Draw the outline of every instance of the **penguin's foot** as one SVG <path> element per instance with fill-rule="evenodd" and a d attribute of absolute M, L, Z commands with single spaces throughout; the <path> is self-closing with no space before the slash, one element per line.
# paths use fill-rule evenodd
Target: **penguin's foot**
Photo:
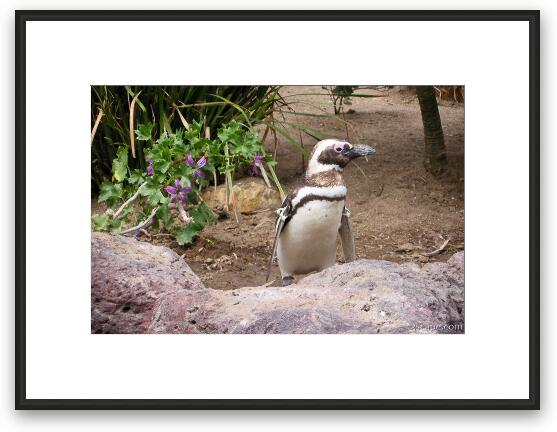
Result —
<path fill-rule="evenodd" d="M 294 277 L 292 276 L 286 276 L 282 278 L 282 286 L 287 286 L 293 283 L 294 281 Z"/>

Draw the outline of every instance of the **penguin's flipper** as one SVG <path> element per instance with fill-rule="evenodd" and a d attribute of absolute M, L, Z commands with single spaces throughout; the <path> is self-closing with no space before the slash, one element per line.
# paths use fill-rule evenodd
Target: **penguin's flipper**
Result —
<path fill-rule="evenodd" d="M 356 257 L 355 250 L 354 239 L 351 224 L 349 218 L 350 212 L 345 206 L 341 219 L 341 224 L 339 230 L 345 261 L 345 262 L 349 262 L 354 261 Z"/>
<path fill-rule="evenodd" d="M 271 273 L 272 264 L 274 259 L 276 255 L 276 251 L 278 244 L 278 239 L 284 227 L 290 218 L 292 209 L 291 195 L 288 195 L 285 199 L 282 205 L 276 212 L 278 216 L 276 221 L 275 230 L 275 236 L 273 244 L 272 251 L 268 266 L 266 278 L 266 282 L 268 281 Z"/>

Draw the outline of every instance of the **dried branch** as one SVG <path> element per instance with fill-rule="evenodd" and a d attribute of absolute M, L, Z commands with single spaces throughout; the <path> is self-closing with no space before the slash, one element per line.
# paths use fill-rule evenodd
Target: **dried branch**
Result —
<path fill-rule="evenodd" d="M 256 165 L 261 171 L 262 176 L 267 186 L 267 187 L 271 188 L 271 185 L 265 169 L 263 165 L 264 164 L 258 163 Z"/>
<path fill-rule="evenodd" d="M 217 188 L 218 179 L 216 169 L 211 173 L 213 173 L 214 185 L 214 191 L 216 194 Z"/>
<path fill-rule="evenodd" d="M 97 129 L 104 114 L 103 110 L 101 109 L 99 109 L 99 113 L 98 114 L 91 132 L 91 143 L 93 142 Z"/>
<path fill-rule="evenodd" d="M 178 107 L 175 103 L 172 103 L 173 108 L 177 111 L 181 121 L 183 125 L 186 130 L 189 130 L 190 125 L 189 124 L 184 117 Z"/>
<path fill-rule="evenodd" d="M 352 164 L 359 170 L 363 177 L 367 179 L 369 178 L 358 164 L 354 161 L 352 161 Z"/>
<path fill-rule="evenodd" d="M 151 238 L 151 234 L 148 234 L 150 233 L 146 230 L 142 228 L 143 229 L 138 230 L 144 235 L 146 235 L 150 240 Z"/>
<path fill-rule="evenodd" d="M 142 91 L 141 89 L 133 98 L 130 105 L 129 129 L 130 131 L 130 142 L 132 154 L 132 156 L 135 160 L 136 157 L 135 152 L 134 129 L 134 111 L 136 102 L 138 97 Z"/>
<path fill-rule="evenodd" d="M 177 205 L 178 211 L 181 218 L 186 224 L 190 224 L 193 220 L 187 213 L 183 206 L 182 202 L 178 200 Z"/>
<path fill-rule="evenodd" d="M 143 182 L 139 187 L 133 196 L 130 198 L 120 206 L 117 211 L 112 214 L 112 218 L 115 219 L 120 215 L 124 208 L 135 201 L 139 196 L 141 189 L 145 186 L 146 182 Z"/>
<path fill-rule="evenodd" d="M 440 247 L 433 251 L 428 253 L 421 253 L 421 255 L 428 257 L 440 254 L 441 253 L 444 251 L 448 244 L 450 239 L 446 239 L 442 245 Z"/>
<path fill-rule="evenodd" d="M 159 206 L 156 207 L 152 209 L 150 216 L 146 219 L 146 220 L 135 226 L 127 229 L 117 234 L 123 235 L 138 231 L 151 225 L 155 216 L 155 215 L 159 208 Z"/>

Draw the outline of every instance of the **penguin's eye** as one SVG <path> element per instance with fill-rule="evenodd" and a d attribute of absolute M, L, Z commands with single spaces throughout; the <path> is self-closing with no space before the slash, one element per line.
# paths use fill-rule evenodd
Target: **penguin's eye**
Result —
<path fill-rule="evenodd" d="M 342 146 L 336 146 L 335 149 L 335 151 L 339 153 L 342 152 L 343 148 Z"/>

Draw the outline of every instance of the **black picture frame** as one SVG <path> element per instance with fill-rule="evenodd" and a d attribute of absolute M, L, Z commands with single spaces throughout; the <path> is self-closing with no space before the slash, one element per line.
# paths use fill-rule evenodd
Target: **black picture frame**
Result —
<path fill-rule="evenodd" d="M 70 11 L 24 10 L 15 12 L 15 205 L 15 409 L 165 409 L 292 409 L 296 410 L 309 409 L 325 410 L 334 409 L 352 410 L 358 409 L 539 409 L 540 405 L 540 12 L 536 10 L 512 11 L 493 10 L 475 11 L 378 11 L 362 10 L 340 11 L 168 11 Z M 26 393 L 26 198 L 26 22 L 31 21 L 116 21 L 235 21 L 442 21 L 527 21 L 529 25 L 529 245 L 529 399 L 299 399 L 52 399 L 28 399 Z"/>

